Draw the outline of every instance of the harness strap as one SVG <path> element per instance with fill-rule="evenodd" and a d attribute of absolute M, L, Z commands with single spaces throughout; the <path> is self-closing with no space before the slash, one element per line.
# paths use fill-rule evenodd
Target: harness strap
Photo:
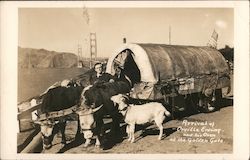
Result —
<path fill-rule="evenodd" d="M 117 110 L 120 111 L 118 112 L 125 111 L 124 118 L 124 120 L 130 107 L 131 106 L 127 105 L 128 106 L 121 110 Z"/>
<path fill-rule="evenodd" d="M 93 131 L 94 129 L 95 128 L 92 128 L 88 129 L 80 129 L 83 131 Z"/>

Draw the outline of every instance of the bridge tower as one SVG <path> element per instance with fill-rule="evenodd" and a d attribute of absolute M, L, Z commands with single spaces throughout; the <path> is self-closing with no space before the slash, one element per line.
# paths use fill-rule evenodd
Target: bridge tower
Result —
<path fill-rule="evenodd" d="M 96 61 L 97 53 L 97 46 L 96 33 L 90 33 L 90 68 L 94 67 L 93 66 L 93 61 Z"/>
<path fill-rule="evenodd" d="M 82 51 L 82 47 L 79 43 L 78 46 L 78 51 L 77 49 L 78 57 L 78 68 L 82 68 L 83 66 L 83 60 Z"/>

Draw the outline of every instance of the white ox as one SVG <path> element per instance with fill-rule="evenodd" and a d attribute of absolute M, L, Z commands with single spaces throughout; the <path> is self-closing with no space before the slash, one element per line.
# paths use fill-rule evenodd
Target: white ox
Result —
<path fill-rule="evenodd" d="M 119 105 L 118 109 L 124 117 L 124 121 L 128 124 L 126 129 L 129 139 L 127 140 L 133 143 L 135 139 L 134 133 L 135 131 L 135 124 L 144 124 L 148 122 L 152 122 L 154 121 L 158 127 L 160 131 L 159 135 L 158 140 L 161 140 L 163 132 L 163 126 L 162 124 L 166 116 L 170 116 L 170 112 L 168 112 L 162 104 L 157 102 L 152 102 L 140 105 L 135 105 L 129 104 L 126 102 L 128 98 L 127 96 L 121 94 L 117 94 L 119 95 L 112 96 L 111 99 L 114 103 Z"/>

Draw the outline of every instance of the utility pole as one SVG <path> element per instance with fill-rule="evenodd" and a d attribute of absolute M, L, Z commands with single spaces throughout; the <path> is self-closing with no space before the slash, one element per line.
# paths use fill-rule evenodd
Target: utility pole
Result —
<path fill-rule="evenodd" d="M 90 33 L 90 68 L 92 68 L 93 64 L 93 58 L 94 56 L 94 61 L 96 61 L 97 53 L 97 46 L 96 33 Z"/>
<path fill-rule="evenodd" d="M 123 40 L 123 44 L 126 44 L 127 42 L 126 38 L 124 36 Z"/>

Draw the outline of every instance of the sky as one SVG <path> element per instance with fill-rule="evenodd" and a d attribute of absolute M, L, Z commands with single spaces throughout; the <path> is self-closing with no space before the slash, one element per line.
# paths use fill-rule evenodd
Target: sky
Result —
<path fill-rule="evenodd" d="M 20 8 L 18 16 L 18 45 L 21 47 L 35 48 L 39 49 L 43 48 L 49 50 L 64 52 L 71 52 L 77 54 L 78 45 L 82 46 L 83 57 L 89 57 L 90 53 L 90 45 L 89 36 L 90 32 L 96 33 L 97 45 L 97 57 L 108 57 L 118 48 L 122 45 L 125 36 L 128 43 L 154 43 L 169 44 L 169 29 L 171 25 L 171 44 L 176 45 L 184 45 L 205 46 L 209 40 L 214 30 L 218 33 L 218 48 L 224 48 L 226 44 L 234 48 L 234 14 L 233 9 L 227 8 Z"/>

